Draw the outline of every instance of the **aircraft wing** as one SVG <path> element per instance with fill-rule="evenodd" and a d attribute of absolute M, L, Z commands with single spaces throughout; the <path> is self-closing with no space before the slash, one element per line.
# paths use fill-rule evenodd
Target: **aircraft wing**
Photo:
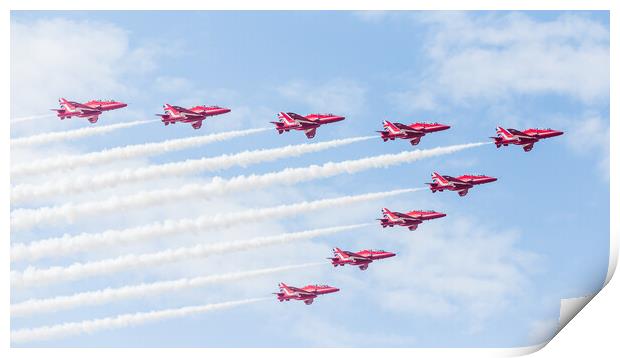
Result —
<path fill-rule="evenodd" d="M 359 255 L 355 253 L 348 253 L 349 257 L 351 257 L 353 260 L 358 261 L 364 262 L 365 261 L 372 261 L 370 258 Z"/>
<path fill-rule="evenodd" d="M 398 129 L 406 134 L 414 135 L 417 134 L 422 134 L 422 132 L 414 129 L 409 126 L 399 123 L 394 123 L 393 125 L 397 127 Z"/>
<path fill-rule="evenodd" d="M 397 212 L 393 212 L 391 213 L 399 218 L 408 219 L 406 218 L 411 218 L 411 216 L 409 215 Z"/>
<path fill-rule="evenodd" d="M 182 107 L 175 107 L 177 106 L 173 107 L 183 116 L 186 118 L 197 118 L 204 117 L 204 113 L 199 113 L 186 109 Z"/>
<path fill-rule="evenodd" d="M 306 297 L 308 298 L 312 298 L 316 297 L 316 293 L 315 295 L 314 293 L 299 289 L 296 289 L 293 294 L 297 296 L 302 298 Z"/>
<path fill-rule="evenodd" d="M 465 185 L 467 186 L 471 184 L 469 182 L 473 180 L 471 179 L 459 179 L 451 177 L 448 180 L 451 184 L 455 186 L 460 186 Z"/>
<path fill-rule="evenodd" d="M 536 140 L 536 136 L 533 136 L 520 131 L 515 129 L 509 129 L 510 133 L 516 136 L 521 140 L 523 141 L 523 140 L 527 141 L 528 140 Z"/>
<path fill-rule="evenodd" d="M 313 123 L 315 122 L 305 117 L 295 113 L 291 112 L 289 112 L 288 115 L 293 119 L 301 123 Z"/>
<path fill-rule="evenodd" d="M 422 223 L 422 221 L 418 219 L 413 217 L 409 217 L 404 220 L 404 224 L 407 225 L 416 225 Z"/>
<path fill-rule="evenodd" d="M 77 109 L 79 110 L 81 114 L 88 115 L 97 115 L 101 113 L 101 111 L 94 109 L 88 108 L 88 109 L 80 107 L 80 108 Z"/>

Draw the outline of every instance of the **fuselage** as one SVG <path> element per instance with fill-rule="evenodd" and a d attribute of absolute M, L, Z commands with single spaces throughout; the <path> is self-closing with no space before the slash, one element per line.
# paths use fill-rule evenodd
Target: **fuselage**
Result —
<path fill-rule="evenodd" d="M 412 145 L 417 145 L 419 142 L 421 137 L 425 136 L 427 133 L 431 133 L 449 129 L 450 126 L 438 123 L 432 123 L 418 122 L 407 125 L 396 122 L 393 123 L 386 120 L 383 123 L 384 131 L 379 131 L 384 142 L 388 140 L 403 139 L 409 139 Z"/>
<path fill-rule="evenodd" d="M 191 123 L 194 129 L 198 129 L 202 126 L 202 121 L 208 117 L 215 116 L 231 112 L 231 110 L 227 108 L 216 106 L 211 106 L 201 105 L 188 108 L 166 104 L 163 106 L 165 114 L 157 114 L 162 118 L 162 122 L 166 125 L 173 124 L 177 122 L 186 123 Z"/>
<path fill-rule="evenodd" d="M 340 291 L 338 288 L 325 285 L 309 285 L 299 288 L 280 283 L 279 286 L 281 292 L 275 293 L 277 298 L 280 302 L 284 301 L 295 300 L 299 300 L 304 301 L 304 303 L 308 305 L 312 303 L 317 296 L 332 293 Z"/>
<path fill-rule="evenodd" d="M 127 104 L 112 100 L 93 100 L 83 103 L 73 101 L 69 101 L 63 98 L 59 99 L 60 109 L 53 109 L 61 120 L 74 117 L 83 118 L 87 118 L 92 123 L 97 122 L 99 115 L 106 111 L 119 109 L 127 106 Z"/>
<path fill-rule="evenodd" d="M 415 210 L 405 213 L 391 211 L 386 208 L 382 208 L 383 218 L 379 219 L 381 226 L 385 228 L 386 227 L 402 226 L 406 227 L 411 231 L 416 230 L 418 225 L 427 220 L 431 220 L 447 216 L 446 214 L 434 211 Z"/>
<path fill-rule="evenodd" d="M 503 146 L 507 146 L 511 144 L 515 145 L 519 145 L 523 147 L 524 151 L 528 152 L 532 150 L 535 143 L 542 139 L 545 139 L 562 135 L 564 132 L 552 129 L 534 129 L 532 128 L 521 131 L 511 128 L 505 129 L 501 127 L 496 127 L 497 137 L 491 137 L 494 141 L 497 148 Z"/>
<path fill-rule="evenodd" d="M 334 267 L 347 265 L 358 266 L 363 270 L 365 270 L 371 262 L 395 256 L 397 254 L 382 250 L 375 250 L 367 249 L 356 252 L 352 252 L 341 250 L 338 248 L 334 248 L 334 257 L 329 258 Z"/>
<path fill-rule="evenodd" d="M 430 189 L 434 194 L 437 190 L 441 192 L 445 190 L 453 191 L 457 191 L 460 196 L 465 196 L 470 188 L 476 185 L 484 184 L 496 181 L 498 179 L 496 178 L 484 175 L 474 175 L 468 174 L 455 177 L 433 173 L 432 176 L 432 182 L 428 184 Z"/>

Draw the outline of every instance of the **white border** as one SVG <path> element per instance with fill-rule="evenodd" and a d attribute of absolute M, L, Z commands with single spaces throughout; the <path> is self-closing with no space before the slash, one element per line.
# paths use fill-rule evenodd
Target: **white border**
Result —
<path fill-rule="evenodd" d="M 392 0 L 373 1 L 365 0 L 342 0 L 338 2 L 302 0 L 298 1 L 272 0 L 261 1 L 235 0 L 213 2 L 185 0 L 166 1 L 162 0 L 118 0 L 96 1 L 64 0 L 47 1 L 43 0 L 4 0 L 1 4 L 2 8 L 1 21 L 3 48 L 8 50 L 10 38 L 9 28 L 10 10 L 223 10 L 236 9 L 259 10 L 285 9 L 296 10 L 318 10 L 322 9 L 339 10 L 396 10 L 400 9 L 417 10 L 611 10 L 611 63 L 618 63 L 618 3 L 611 0 L 498 0 L 494 1 L 474 0 L 465 1 L 451 0 L 437 0 L 433 1 L 413 0 L 406 1 Z M 9 99 L 4 105 L 5 119 L 2 124 L 0 164 L 4 168 L 0 191 L 0 198 L 3 205 L 0 226 L 3 230 L 4 246 L 3 255 L 5 266 L 1 300 L 3 323 L 0 328 L 5 350 L 14 355 L 25 356 L 82 356 L 97 357 L 112 354 L 131 355 L 140 354 L 158 357 L 170 354 L 182 354 L 204 357 L 204 353 L 228 356 L 244 355 L 273 356 L 295 355 L 304 357 L 337 353 L 333 349 L 266 349 L 249 351 L 240 349 L 176 349 L 172 350 L 142 349 L 89 350 L 81 349 L 9 349 L 9 294 L 9 236 L 9 137 L 10 99 L 10 55 L 8 51 L 3 51 L 2 61 L 5 81 L 2 91 L 2 98 Z M 618 303 L 620 299 L 620 286 L 616 280 L 604 288 L 604 294 L 596 296 L 582 313 L 553 339 L 549 346 L 535 354 L 544 357 L 600 353 L 604 356 L 609 356 L 618 351 L 617 336 Z M 384 353 L 402 357 L 417 353 L 426 356 L 500 356 L 525 354 L 538 350 L 538 346 L 513 349 L 389 349 L 338 349 L 337 354 L 341 355 L 369 356 Z M 610 170 L 611 198 L 617 199 L 611 201 L 610 220 L 611 225 L 610 264 L 606 282 L 610 281 L 617 263 L 620 232 L 618 228 L 619 211 L 618 206 L 620 195 L 617 184 L 618 172 L 617 162 L 619 145 L 612 139 L 611 144 Z M 618 138 L 618 111 L 612 100 L 610 116 L 611 120 L 611 138 Z M 618 71 L 611 67 L 611 98 L 617 98 Z"/>

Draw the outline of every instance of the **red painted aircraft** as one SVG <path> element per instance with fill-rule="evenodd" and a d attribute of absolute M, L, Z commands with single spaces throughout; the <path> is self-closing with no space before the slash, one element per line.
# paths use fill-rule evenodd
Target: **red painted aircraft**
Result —
<path fill-rule="evenodd" d="M 407 125 L 400 123 L 394 123 L 384 120 L 383 125 L 385 131 L 378 131 L 381 135 L 384 142 L 398 138 L 405 139 L 409 139 L 411 144 L 415 145 L 419 144 L 421 137 L 425 136 L 426 134 L 449 129 L 450 126 L 437 123 L 428 123 L 418 122 Z"/>
<path fill-rule="evenodd" d="M 292 287 L 282 283 L 279 284 L 280 292 L 278 293 L 274 293 L 279 301 L 299 300 L 304 302 L 307 306 L 308 305 L 312 304 L 313 300 L 320 295 L 337 292 L 340 290 L 337 288 L 325 285 L 308 285 L 301 288 Z"/>
<path fill-rule="evenodd" d="M 178 106 L 174 106 L 166 103 L 163 107 L 166 114 L 156 114 L 162 118 L 162 122 L 166 125 L 173 124 L 177 122 L 187 123 L 191 123 L 193 128 L 197 129 L 201 128 L 203 120 L 207 117 L 219 115 L 231 112 L 230 109 L 217 106 L 211 106 L 201 105 L 192 107 L 188 109 Z"/>
<path fill-rule="evenodd" d="M 366 270 L 369 264 L 376 260 L 384 259 L 395 256 L 397 254 L 381 250 L 371 250 L 367 249 L 359 251 L 355 253 L 348 251 L 344 251 L 338 248 L 333 248 L 334 257 L 328 258 L 334 267 L 348 265 L 358 266 L 360 270 Z"/>
<path fill-rule="evenodd" d="M 469 192 L 467 191 L 475 185 L 488 183 L 496 181 L 498 178 L 482 175 L 463 175 L 455 178 L 450 176 L 445 175 L 443 176 L 433 171 L 432 176 L 432 183 L 425 183 L 429 185 L 432 192 L 448 190 L 453 191 L 457 191 L 460 196 L 464 196 Z"/>
<path fill-rule="evenodd" d="M 523 146 L 524 151 L 528 152 L 532 150 L 535 143 L 542 139 L 558 136 L 563 134 L 563 132 L 551 129 L 527 129 L 522 132 L 511 128 L 505 129 L 499 126 L 495 129 L 498 135 L 497 137 L 489 137 L 495 140 L 495 144 L 497 148 L 511 144 Z"/>
<path fill-rule="evenodd" d="M 308 139 L 311 139 L 315 136 L 317 128 L 324 124 L 326 124 L 341 121 L 345 119 L 345 117 L 332 114 L 310 114 L 306 116 L 302 116 L 292 112 L 279 112 L 278 114 L 279 122 L 270 122 L 274 124 L 279 134 L 293 130 L 300 130 L 304 131 Z"/>
<path fill-rule="evenodd" d="M 61 109 L 53 109 L 51 110 L 57 112 L 57 116 L 62 120 L 73 117 L 83 118 L 87 118 L 90 123 L 96 123 L 99 117 L 102 112 L 122 108 L 127 106 L 127 104 L 111 100 L 92 100 L 85 103 L 81 103 L 73 101 L 69 101 L 64 98 L 60 98 L 59 101 Z"/>
<path fill-rule="evenodd" d="M 393 212 L 386 208 L 382 208 L 383 218 L 376 220 L 379 220 L 382 227 L 405 226 L 411 231 L 416 230 L 419 224 L 420 224 L 424 221 L 445 217 L 446 214 L 434 211 L 428 211 L 416 210 L 405 213 Z"/>

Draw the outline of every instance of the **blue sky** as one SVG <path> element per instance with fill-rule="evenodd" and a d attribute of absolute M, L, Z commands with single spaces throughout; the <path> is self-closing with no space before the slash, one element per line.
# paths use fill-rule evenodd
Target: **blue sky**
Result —
<path fill-rule="evenodd" d="M 13 163 L 54 156 L 235 129 L 264 127 L 282 110 L 300 113 L 333 112 L 347 116 L 344 122 L 320 128 L 314 141 L 372 134 L 385 119 L 406 123 L 424 119 L 450 124 L 451 130 L 424 137 L 419 149 L 487 140 L 498 124 L 516 128 L 549 127 L 566 131 L 566 135 L 540 142 L 530 154 L 513 147 L 497 150 L 490 145 L 403 165 L 293 185 L 279 186 L 207 200 L 195 199 L 140 211 L 80 218 L 77 223 L 13 232 L 11 242 L 26 242 L 60 235 L 134 226 L 158 220 L 261 207 L 338 196 L 421 186 L 434 170 L 451 174 L 482 173 L 498 177 L 498 182 L 475 188 L 463 199 L 452 193 L 435 194 L 425 191 L 296 217 L 238 226 L 234 229 L 178 237 L 33 263 L 37 266 L 59 265 L 207 242 L 214 242 L 374 220 L 384 205 L 395 210 L 434 209 L 448 213 L 446 218 L 423 224 L 416 233 L 373 227 L 313 240 L 65 283 L 12 291 L 12 304 L 28 299 L 157 280 L 321 261 L 335 245 L 351 250 L 374 248 L 399 252 L 396 258 L 373 264 L 366 273 L 353 268 L 312 268 L 163 295 L 10 320 L 15 329 L 143 311 L 264 296 L 274 291 L 279 280 L 299 285 L 316 282 L 339 286 L 341 293 L 319 298 L 312 306 L 272 301 L 150 324 L 28 344 L 32 346 L 77 347 L 293 347 L 338 346 L 453 347 L 512 347 L 535 343 L 549 332 L 559 312 L 559 299 L 588 294 L 601 288 L 607 269 L 609 229 L 609 14 L 605 12 L 374 12 L 12 12 L 12 112 L 14 117 L 43 114 L 62 96 L 80 101 L 107 96 L 130 103 L 128 108 L 101 116 L 101 124 L 151 118 L 167 102 L 181 105 L 216 104 L 232 108 L 232 113 L 208 121 L 199 132 L 186 125 L 165 126 L 155 123 L 72 142 L 12 151 Z M 136 184 L 117 189 L 51 200 L 44 205 L 91 200 L 143 190 L 209 181 L 212 175 L 227 177 L 410 150 L 407 141 L 385 143 L 376 140 L 280 161 L 210 173 Z M 106 171 L 306 142 L 301 132 L 278 136 L 271 132 L 158 156 L 53 174 L 45 181 L 80 174 L 96 175 Z M 88 126 L 79 121 L 62 122 L 49 118 L 12 126 L 12 137 Z M 28 263 L 17 262 L 11 270 L 23 270 Z M 23 179 L 34 184 L 44 177 Z"/>

